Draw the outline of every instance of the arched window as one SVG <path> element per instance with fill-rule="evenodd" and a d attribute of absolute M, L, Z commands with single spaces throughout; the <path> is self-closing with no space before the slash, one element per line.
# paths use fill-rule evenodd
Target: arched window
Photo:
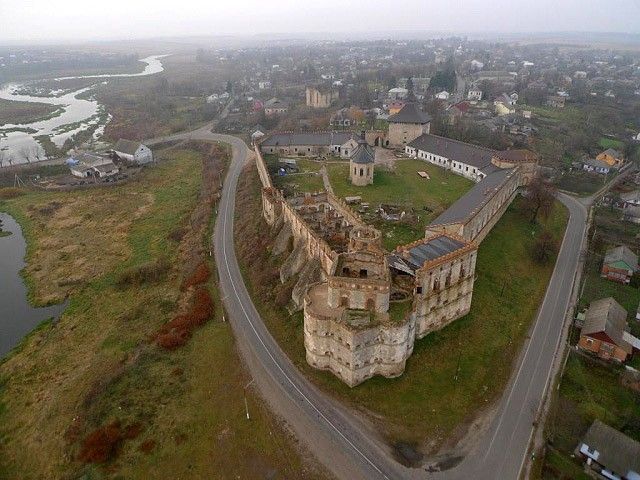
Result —
<path fill-rule="evenodd" d="M 360 168 L 360 176 L 363 176 L 364 172 L 363 168 Z"/>

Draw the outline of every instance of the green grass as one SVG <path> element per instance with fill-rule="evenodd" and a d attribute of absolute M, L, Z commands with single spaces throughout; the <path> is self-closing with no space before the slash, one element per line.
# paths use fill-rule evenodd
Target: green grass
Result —
<path fill-rule="evenodd" d="M 23 102 L 0 99 L 0 126 L 4 124 L 17 124 L 30 123 L 39 120 L 43 120 L 60 114 L 62 111 L 59 106 L 51 105 L 45 103 L 27 102 Z"/>
<path fill-rule="evenodd" d="M 611 148 L 619 150 L 624 148 L 624 142 L 614 139 L 603 137 L 601 137 L 598 142 L 598 144 L 602 149 L 606 149 Z"/>
<path fill-rule="evenodd" d="M 172 353 L 161 350 L 152 342 L 157 328 L 174 316 L 180 302 L 184 247 L 171 235 L 177 227 L 190 225 L 191 213 L 198 201 L 202 179 L 200 153 L 174 149 L 163 162 L 144 171 L 136 180 L 121 186 L 62 193 L 31 192 L 0 204 L 20 221 L 28 243 L 27 274 L 31 287 L 38 291 L 48 284 L 57 293 L 64 278 L 97 263 L 101 267 L 71 290 L 67 311 L 55 325 L 47 323 L 32 333 L 11 356 L 0 363 L 0 432 L 3 453 L 0 457 L 0 477 L 29 479 L 44 478 L 205 478 L 255 478 L 270 470 L 285 478 L 321 478 L 298 457 L 293 444 L 251 388 L 246 393 L 252 421 L 246 421 L 244 409 L 244 386 L 250 381 L 239 360 L 229 324 L 220 322 L 223 308 L 214 286 L 210 285 L 216 309 L 213 319 L 196 331 L 188 345 Z M 79 440 L 66 441 L 70 426 L 78 425 L 81 436 L 116 417 L 125 424 L 138 420 L 145 428 L 139 438 L 124 442 L 118 460 L 105 468 L 83 465 L 76 461 Z M 93 256 L 93 263 L 59 262 L 68 270 L 46 269 L 40 277 L 31 276 L 29 269 L 43 261 L 42 254 L 50 255 L 54 266 L 59 260 L 56 248 L 45 248 L 56 237 L 85 246 L 79 255 Z M 162 257 L 171 263 L 172 271 L 160 281 L 127 288 L 117 285 L 118 273 Z M 145 439 L 157 444 L 148 456 L 137 449 Z M 63 205 L 53 214 L 40 212 L 54 201 Z M 209 242 L 210 235 L 203 235 L 202 242 Z"/>
<path fill-rule="evenodd" d="M 395 379 L 375 377 L 352 389 L 331 374 L 313 369 L 306 364 L 303 337 L 303 321 L 301 312 L 291 316 L 269 301 L 262 277 L 240 261 L 255 303 L 272 334 L 292 360 L 312 381 L 360 411 L 371 413 L 371 418 L 388 440 L 415 443 L 430 450 L 442 444 L 454 429 L 493 404 L 502 392 L 510 375 L 512 366 L 545 292 L 554 264 L 539 265 L 532 261 L 530 252 L 535 230 L 518 208 L 523 204 L 520 198 L 507 212 L 481 245 L 478 256 L 477 275 L 471 313 L 447 327 L 416 342 L 413 355 L 409 358 L 405 374 Z M 245 224 L 255 225 L 256 231 L 264 231 L 265 227 L 260 219 L 258 179 L 253 171 L 251 181 L 255 183 L 253 204 L 238 202 L 238 214 Z M 567 218 L 565 210 L 557 205 L 547 224 L 558 240 L 562 237 Z M 260 263 L 270 269 L 275 268 L 274 261 L 265 253 Z M 449 199 L 455 196 L 452 190 Z"/>
<path fill-rule="evenodd" d="M 297 192 L 315 192 L 324 191 L 324 186 L 322 177 L 319 173 L 322 164 L 312 160 L 301 158 L 296 159 L 299 170 L 299 173 L 289 174 L 280 177 L 276 174 L 272 174 L 275 186 L 282 189 L 288 187 Z M 277 162 L 277 158 L 271 157 L 268 164 L 273 165 Z"/>
<path fill-rule="evenodd" d="M 374 211 L 382 203 L 401 205 L 412 208 L 416 215 L 415 221 L 410 223 L 383 221 L 372 214 L 367 220 L 383 231 L 383 245 L 390 250 L 396 246 L 408 243 L 424 236 L 424 227 L 473 186 L 473 182 L 423 161 L 410 159 L 398 159 L 395 163 L 395 169 L 391 171 L 377 166 L 374 173 L 374 184 L 363 187 L 352 186 L 348 177 L 348 164 L 328 164 L 329 177 L 335 194 L 341 197 L 352 196 L 361 196 L 363 202 L 370 203 L 370 211 Z M 429 180 L 419 177 L 417 171 L 425 171 L 431 176 Z"/>
<path fill-rule="evenodd" d="M 554 471 L 563 476 L 562 478 L 568 478 L 574 480 L 591 480 L 591 477 L 585 473 L 582 466 L 578 462 L 563 454 L 555 450 L 549 450 L 549 451 L 545 459 L 547 464 L 552 467 Z"/>
<path fill-rule="evenodd" d="M 547 451 L 544 461 L 556 470 L 566 474 L 570 478 L 582 479 L 574 462 L 569 457 L 594 420 L 598 419 L 636 440 L 640 440 L 640 396 L 635 392 L 622 386 L 619 379 L 623 367 L 602 364 L 575 352 L 570 352 L 558 392 L 554 397 L 546 424 L 545 435 L 554 448 Z"/>

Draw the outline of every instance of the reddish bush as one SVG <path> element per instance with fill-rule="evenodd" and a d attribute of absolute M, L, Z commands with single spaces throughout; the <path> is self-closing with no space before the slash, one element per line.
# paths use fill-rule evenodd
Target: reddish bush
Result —
<path fill-rule="evenodd" d="M 144 429 L 143 425 L 139 422 L 134 422 L 126 427 L 122 435 L 124 439 L 133 439 L 137 438 Z"/>
<path fill-rule="evenodd" d="M 122 434 L 119 421 L 115 421 L 110 424 L 98 428 L 92 432 L 83 440 L 78 457 L 80 461 L 87 463 L 103 463 L 111 459 L 116 455 L 122 440 Z"/>
<path fill-rule="evenodd" d="M 155 448 L 156 444 L 156 442 L 152 439 L 148 439 L 144 441 L 139 445 L 138 450 L 146 454 L 149 454 Z"/>
<path fill-rule="evenodd" d="M 186 313 L 179 315 L 161 327 L 156 338 L 156 343 L 163 348 L 168 350 L 172 350 L 180 347 L 187 342 L 195 328 L 202 325 L 212 317 L 214 305 L 209 292 L 205 287 L 199 287 L 194 293 L 191 300 L 191 307 Z"/>
<path fill-rule="evenodd" d="M 211 275 L 211 272 L 209 267 L 206 263 L 202 262 L 196 268 L 190 276 L 184 281 L 182 287 L 184 291 L 190 287 L 203 284 L 207 282 Z"/>

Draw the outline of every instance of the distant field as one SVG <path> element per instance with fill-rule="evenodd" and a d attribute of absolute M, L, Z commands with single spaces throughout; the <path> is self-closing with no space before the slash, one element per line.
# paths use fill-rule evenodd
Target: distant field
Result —
<path fill-rule="evenodd" d="M 2 441 L 0 477 L 29 480 L 63 478 L 112 479 L 183 478 L 213 478 L 226 480 L 263 477 L 266 471 L 278 478 L 320 479 L 324 477 L 298 455 L 297 447 L 251 388 L 244 388 L 250 379 L 239 360 L 230 324 L 222 322 L 223 309 L 213 280 L 206 286 L 213 298 L 214 312 L 211 319 L 195 331 L 186 345 L 172 352 L 160 348 L 153 339 L 159 328 L 184 309 L 184 263 L 193 249 L 189 247 L 210 238 L 207 227 L 210 212 L 205 210 L 203 232 L 191 232 L 195 221 L 191 214 L 201 201 L 202 153 L 192 150 L 175 150 L 157 155 L 164 161 L 144 171 L 136 180 L 121 186 L 62 193 L 30 192 L 0 204 L 20 221 L 28 242 L 26 278 L 37 303 L 60 300 L 69 294 L 69 305 L 58 323 L 44 323 L 0 363 L 0 437 Z M 82 440 L 98 426 L 110 424 L 117 419 L 128 433 L 116 446 L 119 458 L 100 464 L 79 462 Z M 123 273 L 147 271 L 164 258 L 169 271 L 136 284 L 122 283 Z M 245 416 L 245 396 L 252 419 Z"/>
<path fill-rule="evenodd" d="M 43 118 L 51 116 L 59 111 L 59 107 L 42 103 L 20 102 L 0 99 L 0 126 L 4 124 L 15 124 L 30 123 Z"/>
<path fill-rule="evenodd" d="M 237 204 L 236 241 L 241 267 L 255 303 L 272 334 L 294 363 L 315 383 L 361 412 L 369 412 L 371 421 L 379 428 L 390 442 L 404 441 L 431 452 L 445 442 L 456 428 L 492 405 L 504 389 L 514 362 L 546 289 L 554 264 L 539 265 L 532 260 L 530 253 L 535 231 L 541 227 L 532 225 L 521 211 L 523 200 L 519 199 L 512 205 L 480 246 L 471 314 L 416 342 L 414 352 L 403 375 L 394 379 L 375 377 L 354 388 L 349 388 L 330 373 L 311 369 L 305 359 L 302 313 L 289 315 L 284 307 L 292 284 L 279 284 L 278 261 L 269 256 L 267 240 L 247 241 L 267 229 L 261 217 L 259 182 L 254 168 L 241 178 Z M 546 224 L 558 241 L 562 238 L 568 214 L 558 203 Z M 419 181 L 406 181 L 405 188 L 393 189 L 398 199 L 408 201 L 416 192 L 409 185 L 421 191 Z M 434 175 L 432 181 L 425 181 L 425 192 L 430 187 L 450 190 L 447 200 L 451 201 L 458 195 L 449 182 L 445 185 L 435 183 L 444 179 Z M 427 165 L 407 162 L 406 173 L 417 167 L 431 171 Z M 393 193 L 383 192 L 372 198 L 393 199 Z M 428 193 L 422 193 L 419 201 L 428 201 Z M 453 175 L 448 179 L 465 180 Z M 358 194 L 368 191 L 363 187 Z M 463 183 L 460 188 L 469 188 Z"/>
<path fill-rule="evenodd" d="M 617 149 L 619 150 L 624 148 L 624 142 L 617 140 L 604 137 L 601 137 L 598 143 L 601 148 L 605 149 L 612 148 Z"/>

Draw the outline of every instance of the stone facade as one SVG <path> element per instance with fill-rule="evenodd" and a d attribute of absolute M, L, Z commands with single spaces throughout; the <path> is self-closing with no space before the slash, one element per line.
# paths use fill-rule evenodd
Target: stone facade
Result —
<path fill-rule="evenodd" d="M 430 123 L 425 124 L 413 123 L 390 123 L 388 135 L 389 144 L 393 147 L 403 147 L 422 135 L 430 132 Z"/>
<path fill-rule="evenodd" d="M 527 184 L 535 173 L 537 162 L 526 153 L 492 154 L 490 165 L 473 188 L 426 228 L 424 239 L 398 248 L 392 253 L 383 252 L 380 232 L 368 226 L 342 201 L 327 193 L 285 199 L 268 181 L 263 180 L 263 213 L 269 225 L 281 225 L 293 237 L 295 248 L 285 264 L 291 266 L 286 278 L 304 268 L 302 255 L 320 265 L 323 274 L 320 281 L 296 287 L 303 300 L 304 316 L 304 338 L 307 362 L 313 367 L 330 371 L 350 386 L 354 386 L 375 375 L 390 377 L 401 375 L 412 352 L 415 340 L 440 329 L 468 313 L 471 307 L 478 245 L 503 214 L 521 186 Z M 258 169 L 266 171 L 260 150 L 256 148 Z M 352 163 L 350 169 L 368 168 L 369 162 Z"/>
<path fill-rule="evenodd" d="M 339 92 L 334 89 L 328 88 L 306 87 L 306 106 L 313 108 L 328 108 L 333 102 L 339 98 Z"/>

